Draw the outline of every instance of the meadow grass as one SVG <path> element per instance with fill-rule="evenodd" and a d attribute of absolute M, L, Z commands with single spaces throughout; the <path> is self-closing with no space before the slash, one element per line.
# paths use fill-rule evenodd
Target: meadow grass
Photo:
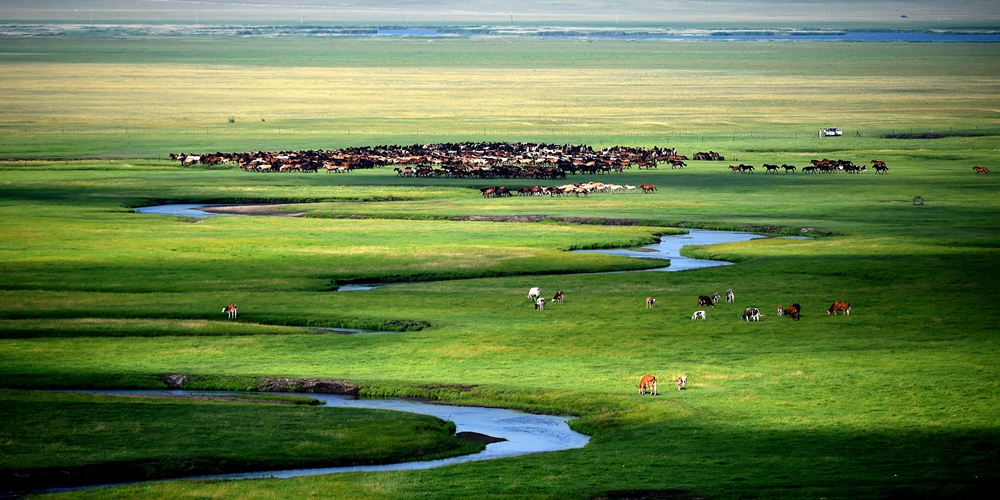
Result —
<path fill-rule="evenodd" d="M 124 397 L 0 390 L 2 453 L 0 470 L 5 492 L 95 483 L 137 481 L 183 476 L 273 469 L 277 467 L 325 467 L 398 462 L 459 455 L 477 452 L 484 446 L 454 438 L 454 424 L 431 417 L 391 411 L 338 408 L 310 408 L 276 405 L 286 399 L 255 399 L 256 403 L 163 398 Z"/>
<path fill-rule="evenodd" d="M 684 490 L 703 498 L 898 498 L 981 496 L 998 488 L 997 306 L 984 297 L 997 286 L 999 188 L 993 177 L 974 177 L 970 166 L 996 164 L 996 45 L 890 44 L 686 44 L 560 41 L 449 41 L 420 45 L 398 41 L 224 43 L 183 61 L 173 55 L 190 40 L 138 41 L 116 54 L 113 43 L 99 40 L 78 46 L 44 40 L 49 54 L 7 64 L 0 82 L 22 109 L 3 114 L 3 156 L 142 156 L 136 161 L 22 161 L 1 164 L 0 323 L 0 343 L 0 385 L 19 388 L 161 387 L 163 374 L 193 374 L 192 388 L 242 389 L 255 376 L 325 377 L 355 380 L 365 396 L 420 396 L 444 401 L 578 415 L 570 425 L 593 436 L 584 449 L 417 471 L 244 482 L 155 484 L 60 494 L 72 498 L 290 497 L 369 498 L 589 498 L 617 490 Z M 712 149 L 747 163 L 793 163 L 826 157 L 889 162 L 890 175 L 730 174 L 725 163 L 691 162 L 689 168 L 570 179 L 658 184 L 656 195 L 483 200 L 474 188 L 488 185 L 523 186 L 539 182 L 401 179 L 387 169 L 340 174 L 271 175 L 182 167 L 157 159 L 158 152 L 266 149 L 481 139 L 475 131 L 485 122 L 483 138 L 677 146 L 684 153 Z M 740 264 L 678 273 L 552 274 L 562 272 L 646 267 L 651 263 L 565 252 L 577 246 L 638 245 L 675 224 L 821 235 L 804 240 L 767 239 L 683 250 L 688 255 L 723 258 Z M 305 218 L 215 218 L 202 221 L 133 214 L 127 209 L 154 201 L 292 202 Z M 298 335 L 272 325 L 348 326 L 413 320 L 432 327 L 394 335 Z M 639 226 L 453 221 L 467 215 L 546 215 L 556 217 L 636 219 Z M 266 122 L 222 124 L 236 100 L 270 102 L 279 84 L 292 86 Z M 690 321 L 696 296 L 735 288 L 737 303 L 709 308 L 707 321 Z M 435 279 L 359 292 L 324 292 L 341 280 Z M 530 286 L 566 291 L 566 302 L 536 312 L 524 295 Z M 966 134 L 934 140 L 882 138 L 895 126 Z M 811 131 L 832 124 L 865 131 L 861 137 L 814 139 Z M 634 385 L 648 372 L 660 376 L 661 397 L 638 397 Z M 79 135 L 58 131 L 62 118 L 82 108 Z M 777 305 L 802 304 L 802 321 L 774 317 Z M 44 95 L 29 84 L 31 70 L 54 76 Z M 759 324 L 738 321 L 742 309 L 754 305 L 766 315 Z M 240 303 L 240 321 L 222 323 L 221 304 Z M 851 301 L 851 316 L 826 316 L 833 300 Z M 117 132 L 126 115 L 140 117 L 145 131 Z M 671 390 L 670 380 L 683 372 L 691 380 L 686 391 Z M 69 69 L 86 99 L 68 97 Z M 239 49 L 264 46 L 262 55 L 239 61 Z M 483 70 L 484 53 L 493 51 L 499 62 Z M 134 96 L 130 108 L 115 108 L 122 95 Z M 176 77 L 186 68 L 199 78 Z M 81 55 L 88 64 L 66 64 Z"/>

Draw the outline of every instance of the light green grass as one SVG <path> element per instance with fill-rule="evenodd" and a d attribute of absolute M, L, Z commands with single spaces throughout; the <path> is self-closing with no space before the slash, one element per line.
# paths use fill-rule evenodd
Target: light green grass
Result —
<path fill-rule="evenodd" d="M 163 102 L 129 108 L 150 131 L 140 137 L 55 134 L 68 81 L 60 80 L 35 110 L 52 120 L 5 130 L 5 156 L 144 155 L 143 161 L 7 162 L 0 171 L 3 329 L 67 337 L 0 340 L 0 384 L 9 387 L 157 387 L 166 373 L 195 375 L 192 387 L 242 389 L 251 376 L 346 378 L 362 384 L 364 396 L 424 396 L 454 402 L 580 415 L 570 425 L 593 436 L 584 449 L 419 471 L 212 484 L 170 483 L 61 494 L 73 498 L 289 497 L 368 498 L 589 498 L 614 490 L 680 488 L 702 498 L 863 498 L 976 497 L 996 489 L 1000 418 L 996 380 L 1000 311 L 988 295 L 998 287 L 1000 189 L 994 177 L 974 177 L 971 165 L 996 165 L 994 135 L 918 140 L 881 139 L 893 127 L 995 133 L 995 45 L 875 44 L 668 44 L 449 40 L 469 58 L 446 59 L 447 49 L 399 49 L 379 62 L 379 44 L 330 44 L 358 64 L 304 63 L 314 52 L 279 40 L 253 61 L 219 58 L 235 67 L 208 66 L 193 95 L 170 94 L 155 86 L 174 81 L 175 56 L 143 54 L 159 42 L 141 41 L 114 57 L 107 42 L 81 45 L 91 63 L 123 66 L 136 81 L 116 86 L 165 97 Z M 483 122 L 491 139 L 675 145 L 684 153 L 712 149 L 747 163 L 805 164 L 811 158 L 884 159 L 890 175 L 731 175 L 724 163 L 694 162 L 684 171 L 634 172 L 592 180 L 658 184 L 657 195 L 483 200 L 473 188 L 497 183 L 516 188 L 536 181 L 411 180 L 378 170 L 339 175 L 265 175 L 229 170 L 183 169 L 155 159 L 155 151 L 288 148 L 476 139 Z M 810 240 L 768 239 L 684 250 L 689 255 L 724 257 L 740 264 L 691 272 L 485 277 L 493 269 L 512 274 L 634 265 L 563 252 L 576 245 L 632 244 L 661 230 L 663 223 L 696 227 L 813 229 Z M 124 209 L 149 201 L 291 201 L 307 218 L 210 219 L 202 222 L 133 214 Z M 294 52 L 287 74 L 301 76 L 277 108 L 290 131 L 255 131 L 241 118 L 229 133 L 224 124 L 192 140 L 192 131 L 230 113 L 224 99 L 276 95 L 264 85 L 279 80 L 278 60 Z M 394 335 L 226 335 L 260 332 L 261 325 L 383 324 L 393 320 L 425 321 L 432 327 Z M 455 222 L 456 215 L 525 215 L 638 219 L 647 226 Z M 398 277 L 479 278 L 405 284 L 363 292 L 323 293 L 334 279 Z M 696 296 L 734 288 L 738 302 L 708 309 L 708 321 L 690 321 Z M 53 41 L 54 59 L 4 66 L 60 74 L 73 52 Z M 530 286 L 566 291 L 566 301 L 536 312 L 524 295 Z M 113 99 L 104 97 L 82 112 L 85 127 L 115 122 Z M 335 85 L 360 103 L 356 109 L 330 100 L 322 112 L 302 107 Z M 223 96 L 228 77 L 263 73 L 258 95 L 244 87 Z M 95 96 L 103 67 L 80 65 L 81 92 Z M 638 397 L 634 385 L 648 372 L 660 377 L 661 397 Z M 867 134 L 824 140 L 805 135 L 830 124 Z M 154 331 L 191 334 L 190 321 L 212 321 L 215 336 L 154 336 Z M 143 324 L 147 337 L 92 337 L 95 323 L 116 334 Z M 775 307 L 795 302 L 803 306 L 802 321 L 774 317 Z M 3 83 L 23 96 L 37 95 L 25 77 L 4 77 Z M 197 64 L 241 46 L 235 42 L 180 62 Z M 221 324 L 221 305 L 240 304 L 241 321 Z M 833 300 L 851 301 L 852 316 L 826 316 Z M 752 305 L 766 314 L 760 323 L 739 322 L 739 314 Z M 351 93 L 370 88 L 382 81 L 384 103 Z M 341 134 L 348 122 L 374 127 L 362 136 Z M 671 390 L 670 380 L 683 372 L 691 380 L 686 391 Z M 495 68 L 481 71 L 484 50 L 501 54 Z M 158 113 L 171 103 L 180 105 L 172 116 Z M 921 208 L 909 204 L 916 194 L 927 200 Z M 163 42 L 168 50 L 190 42 Z"/>

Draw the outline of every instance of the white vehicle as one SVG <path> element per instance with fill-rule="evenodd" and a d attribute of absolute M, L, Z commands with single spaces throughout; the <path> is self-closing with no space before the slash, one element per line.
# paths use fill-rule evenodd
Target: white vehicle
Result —
<path fill-rule="evenodd" d="M 842 136 L 843 133 L 841 128 L 836 128 L 830 127 L 832 128 L 822 129 L 818 132 L 821 137 Z"/>

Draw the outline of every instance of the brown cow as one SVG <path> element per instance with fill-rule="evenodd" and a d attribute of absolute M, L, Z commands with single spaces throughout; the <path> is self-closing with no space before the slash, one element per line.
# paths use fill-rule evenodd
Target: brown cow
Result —
<path fill-rule="evenodd" d="M 638 387 L 639 393 L 641 395 L 645 395 L 647 389 L 651 390 L 650 391 L 650 395 L 655 396 L 657 395 L 657 384 L 656 377 L 652 375 L 643 376 Z"/>
<path fill-rule="evenodd" d="M 828 315 L 832 314 L 836 315 L 837 311 L 843 311 L 846 315 L 850 315 L 851 307 L 849 302 L 834 302 L 828 311 Z"/>
<path fill-rule="evenodd" d="M 686 375 L 682 375 L 676 378 L 676 385 L 678 390 L 686 389 L 687 379 Z"/>
<path fill-rule="evenodd" d="M 237 304 L 230 304 L 223 309 L 222 312 L 227 314 L 228 319 L 237 319 Z"/>
<path fill-rule="evenodd" d="M 652 297 L 647 297 L 646 302 L 647 308 L 652 308 L 656 301 L 656 299 Z"/>
<path fill-rule="evenodd" d="M 714 303 L 713 298 L 709 296 L 702 295 L 698 297 L 698 306 L 705 306 L 714 307 Z"/>
<path fill-rule="evenodd" d="M 800 317 L 801 306 L 797 303 L 790 306 L 783 308 L 780 305 L 777 310 L 777 315 L 780 316 L 786 315 L 792 317 L 793 320 L 798 321 Z"/>
<path fill-rule="evenodd" d="M 564 303 L 564 294 L 561 290 L 557 292 L 552 300 L 552 302 L 557 302 Z"/>

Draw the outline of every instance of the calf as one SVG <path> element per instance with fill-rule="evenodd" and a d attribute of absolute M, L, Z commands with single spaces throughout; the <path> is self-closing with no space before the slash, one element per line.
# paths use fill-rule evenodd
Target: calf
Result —
<path fill-rule="evenodd" d="M 713 294 L 712 298 L 712 302 L 716 304 L 720 302 L 722 298 L 720 293 L 716 292 L 718 293 Z"/>
<path fill-rule="evenodd" d="M 800 316 L 800 312 L 801 306 L 797 303 L 787 307 L 783 307 L 779 306 L 777 310 L 777 316 L 784 316 L 786 315 L 792 317 L 793 320 L 798 321 Z"/>
<path fill-rule="evenodd" d="M 743 314 L 740 320 L 747 321 L 760 321 L 760 315 L 759 309 L 755 308 L 747 308 Z"/>
<path fill-rule="evenodd" d="M 726 302 L 729 303 L 734 303 L 735 301 L 735 297 L 733 289 L 728 289 L 726 292 Z"/>
<path fill-rule="evenodd" d="M 843 311 L 846 315 L 850 315 L 851 307 L 849 302 L 834 302 L 828 311 L 828 315 L 832 314 L 836 315 L 837 311 Z"/>
<path fill-rule="evenodd" d="M 643 376 L 638 387 L 639 393 L 641 395 L 645 395 L 648 388 L 650 391 L 650 395 L 655 396 L 657 395 L 657 384 L 656 377 L 652 375 Z"/>
<path fill-rule="evenodd" d="M 676 380 L 676 384 L 677 388 L 679 391 L 686 388 L 687 380 L 687 379 L 686 375 L 680 375 Z"/>
<path fill-rule="evenodd" d="M 228 319 L 237 319 L 237 304 L 230 304 L 223 309 L 222 312 L 227 314 Z"/>
<path fill-rule="evenodd" d="M 647 308 L 652 308 L 656 301 L 656 299 L 652 297 L 647 297 L 646 302 Z"/>
<path fill-rule="evenodd" d="M 540 289 L 537 287 L 532 287 L 529 291 L 527 295 L 528 300 L 536 301 L 541 296 Z"/>
<path fill-rule="evenodd" d="M 699 318 L 706 320 L 706 314 L 704 310 L 697 310 L 699 311 L 695 311 L 691 318 L 693 320 L 695 320 Z"/>
<path fill-rule="evenodd" d="M 706 306 L 714 308 L 714 302 L 710 296 L 701 295 L 698 299 L 698 306 Z"/>
<path fill-rule="evenodd" d="M 552 300 L 552 302 L 557 302 L 564 303 L 564 294 L 561 290 L 557 292 Z"/>
<path fill-rule="evenodd" d="M 535 309 L 538 310 L 544 310 L 545 302 L 545 298 L 537 298 L 535 302 Z"/>

